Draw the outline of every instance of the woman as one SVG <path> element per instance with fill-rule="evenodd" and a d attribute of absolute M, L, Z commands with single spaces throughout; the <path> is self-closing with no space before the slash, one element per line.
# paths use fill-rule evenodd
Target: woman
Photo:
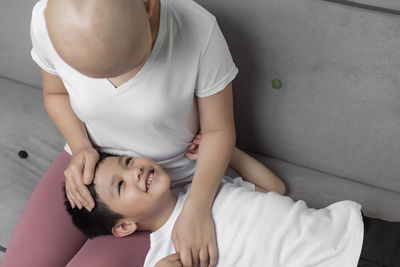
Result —
<path fill-rule="evenodd" d="M 176 177 L 175 186 L 189 182 L 194 172 L 191 191 L 175 224 L 172 238 L 184 266 L 196 265 L 215 266 L 217 258 L 214 224 L 210 214 L 211 205 L 221 178 L 228 164 L 235 142 L 231 80 L 238 74 L 228 48 L 214 17 L 194 2 L 178 0 L 109 0 L 89 1 L 41 0 L 33 8 L 31 32 L 33 46 L 32 57 L 42 69 L 44 101 L 47 112 L 66 140 L 66 152 L 61 153 L 43 177 L 31 197 L 16 227 L 2 266 L 130 266 L 136 260 L 138 266 L 142 263 L 148 247 L 148 235 L 118 241 L 108 238 L 101 238 L 89 241 L 74 228 L 63 208 L 62 194 L 51 195 L 64 179 L 65 169 L 66 191 L 70 204 L 90 210 L 94 203 L 84 184 L 91 183 L 98 156 L 95 147 L 105 152 L 152 158 L 166 170 L 170 177 Z M 202 130 L 202 143 L 197 164 L 185 158 L 184 153 L 200 126 Z M 27 248 L 27 240 L 34 242 L 35 246 Z"/>

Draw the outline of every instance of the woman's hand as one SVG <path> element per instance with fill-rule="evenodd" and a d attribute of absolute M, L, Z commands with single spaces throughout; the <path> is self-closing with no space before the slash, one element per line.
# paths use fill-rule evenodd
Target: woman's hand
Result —
<path fill-rule="evenodd" d="M 80 209 L 84 206 L 90 212 L 94 206 L 94 201 L 86 185 L 92 183 L 94 174 L 95 165 L 99 159 L 99 154 L 94 148 L 90 147 L 84 149 L 73 155 L 72 159 L 64 173 L 66 180 L 66 184 L 65 188 L 67 197 L 73 209 L 76 205 Z"/>
<path fill-rule="evenodd" d="M 195 137 L 192 141 L 191 145 L 189 145 L 186 152 L 185 151 L 185 156 L 190 159 L 190 160 L 195 161 L 198 159 L 198 149 L 201 141 L 202 133 L 201 135 L 201 130 L 199 130 Z"/>
<path fill-rule="evenodd" d="M 206 267 L 204 266 L 212 267 L 216 266 L 217 260 L 217 247 L 216 242 L 214 221 L 212 219 L 210 210 L 203 207 L 198 206 L 194 203 L 190 202 L 190 199 L 187 199 L 181 213 L 175 223 L 172 234 L 172 240 L 176 251 L 180 253 L 180 258 L 183 266 L 188 267 L 193 266 L 197 267 L 199 262 L 201 267 Z"/>
<path fill-rule="evenodd" d="M 154 267 L 181 267 L 183 266 L 180 260 L 180 256 L 179 253 L 174 253 L 176 254 L 172 254 L 160 260 Z"/>

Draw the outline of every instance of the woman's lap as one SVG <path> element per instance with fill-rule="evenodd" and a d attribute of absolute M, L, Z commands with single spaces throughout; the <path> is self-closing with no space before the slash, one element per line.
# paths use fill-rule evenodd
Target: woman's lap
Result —
<path fill-rule="evenodd" d="M 62 185 L 65 180 L 64 171 L 72 157 L 67 152 L 63 151 L 52 164 L 40 180 L 18 221 L 2 262 L 2 267 L 30 266 L 33 267 L 48 267 L 66 266 L 71 259 L 71 263 L 67 266 L 90 266 L 88 265 L 81 265 L 81 261 L 85 261 L 96 262 L 98 258 L 103 260 L 94 266 L 110 266 L 106 261 L 115 261 L 112 266 L 119 266 L 118 262 L 122 260 L 127 261 L 143 260 L 149 247 L 148 233 L 144 233 L 142 238 L 136 238 L 133 236 L 126 240 L 116 240 L 113 242 L 108 238 L 104 237 L 91 240 L 86 243 L 87 239 L 72 223 L 70 218 L 64 207 L 64 195 L 62 189 Z M 141 247 L 144 249 L 135 251 L 128 249 L 135 247 Z M 94 252 L 95 249 L 102 249 L 100 253 Z M 108 247 L 107 253 L 105 252 Z"/>
<path fill-rule="evenodd" d="M 122 238 L 117 238 L 113 236 L 104 236 L 95 238 L 91 240 L 88 240 L 82 248 L 68 264 L 67 267 L 79 267 L 83 266 L 88 267 L 108 266 L 135 267 L 142 267 L 144 263 L 145 257 L 150 247 L 149 232 L 139 232 L 130 236 Z"/>

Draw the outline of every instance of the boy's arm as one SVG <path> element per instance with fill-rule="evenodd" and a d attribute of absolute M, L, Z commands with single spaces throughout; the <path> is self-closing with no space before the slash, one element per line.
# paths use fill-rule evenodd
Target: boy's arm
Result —
<path fill-rule="evenodd" d="M 286 187 L 282 180 L 280 179 L 265 166 L 254 158 L 239 149 L 235 147 L 230 161 L 229 166 L 239 174 L 243 179 L 252 183 L 256 185 L 256 191 L 266 192 L 270 191 L 274 191 L 283 195 L 286 193 Z"/>
<path fill-rule="evenodd" d="M 256 185 L 256 191 L 266 192 L 270 191 L 274 191 L 279 193 L 283 195 L 286 193 L 286 187 L 282 180 L 280 179 L 265 166 L 261 163 L 246 153 L 235 147 L 233 151 L 229 166 L 237 172 L 243 179 L 252 183 Z M 194 161 L 198 159 L 198 150 L 201 142 L 202 136 L 200 131 L 195 137 L 192 142 L 192 143 L 187 149 L 185 156 Z"/>

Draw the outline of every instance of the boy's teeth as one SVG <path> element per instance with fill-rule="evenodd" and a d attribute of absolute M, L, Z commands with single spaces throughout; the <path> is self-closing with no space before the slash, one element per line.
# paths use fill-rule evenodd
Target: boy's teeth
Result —
<path fill-rule="evenodd" d="M 153 178 L 154 172 L 151 172 L 151 173 L 147 181 L 147 190 L 151 184 Z"/>

